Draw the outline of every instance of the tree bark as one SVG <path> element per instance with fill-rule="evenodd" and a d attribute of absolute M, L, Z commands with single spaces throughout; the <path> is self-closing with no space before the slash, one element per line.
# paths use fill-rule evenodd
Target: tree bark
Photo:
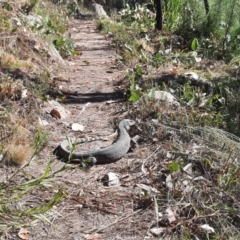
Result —
<path fill-rule="evenodd" d="M 162 7 L 161 0 L 154 0 L 154 4 L 156 9 L 156 22 L 155 29 L 158 30 L 162 30 L 162 24 L 163 26 L 162 21 L 163 23 L 162 18 Z"/>
<path fill-rule="evenodd" d="M 208 0 L 204 0 L 204 4 L 207 17 L 209 13 L 209 4 Z"/>

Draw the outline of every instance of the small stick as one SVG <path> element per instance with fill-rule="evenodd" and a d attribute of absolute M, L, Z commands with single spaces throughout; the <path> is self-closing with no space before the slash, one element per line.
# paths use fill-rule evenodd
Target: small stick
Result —
<path fill-rule="evenodd" d="M 132 216 L 141 211 L 143 210 L 141 209 L 138 210 L 122 218 L 119 218 L 112 223 L 106 226 L 101 228 L 94 232 L 96 233 L 100 232 L 104 230 L 109 227 L 110 227 L 115 224 Z"/>

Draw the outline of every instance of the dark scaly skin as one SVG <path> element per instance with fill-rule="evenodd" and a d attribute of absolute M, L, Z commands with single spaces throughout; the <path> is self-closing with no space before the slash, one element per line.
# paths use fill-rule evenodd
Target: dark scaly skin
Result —
<path fill-rule="evenodd" d="M 135 124 L 135 121 L 127 119 L 123 119 L 119 124 L 118 129 L 118 136 L 114 143 L 111 145 L 104 148 L 89 151 L 85 152 L 72 152 L 72 154 L 70 150 L 66 150 L 70 147 L 70 148 L 73 147 L 68 145 L 75 142 L 73 141 L 77 141 L 76 144 L 79 144 L 78 140 L 64 140 L 59 146 L 57 150 L 57 154 L 61 157 L 65 159 L 66 161 L 75 162 L 82 162 L 82 160 L 84 160 L 89 159 L 94 161 L 92 162 L 103 164 L 114 162 L 118 160 L 124 156 L 128 151 L 130 147 L 131 138 L 130 137 L 128 133 L 128 129 L 129 130 L 131 126 Z M 70 157 L 71 154 L 71 159 Z"/>

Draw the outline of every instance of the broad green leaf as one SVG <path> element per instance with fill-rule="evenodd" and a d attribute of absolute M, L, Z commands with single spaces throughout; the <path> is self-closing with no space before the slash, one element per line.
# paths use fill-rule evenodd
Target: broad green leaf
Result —
<path fill-rule="evenodd" d="M 196 50 L 198 46 L 197 40 L 195 37 L 192 41 L 191 46 L 191 50 L 194 51 Z"/>

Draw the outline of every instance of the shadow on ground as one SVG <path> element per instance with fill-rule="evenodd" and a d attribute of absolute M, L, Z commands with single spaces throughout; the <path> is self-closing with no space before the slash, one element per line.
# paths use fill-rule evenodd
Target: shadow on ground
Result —
<path fill-rule="evenodd" d="M 95 102 L 114 101 L 118 100 L 125 101 L 126 99 L 126 95 L 121 91 L 108 92 L 100 93 L 102 92 L 86 93 L 78 93 L 62 91 L 61 92 L 60 94 L 58 91 L 49 91 L 49 93 L 51 96 L 63 98 L 65 99 L 61 102 L 63 103 L 66 104 L 83 104 L 89 102 Z"/>

